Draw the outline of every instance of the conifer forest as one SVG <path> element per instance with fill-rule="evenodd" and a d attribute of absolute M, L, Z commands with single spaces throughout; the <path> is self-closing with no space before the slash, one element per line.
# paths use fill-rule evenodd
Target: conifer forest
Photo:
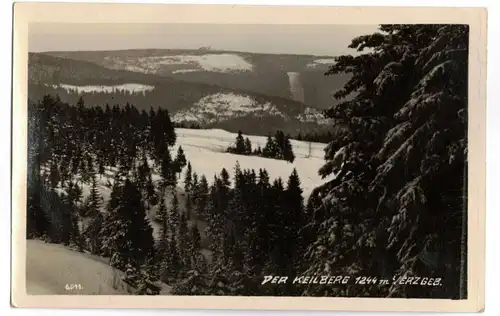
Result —
<path fill-rule="evenodd" d="M 131 295 L 284 296 L 426 298 L 467 299 L 467 191 L 468 27 L 463 25 L 422 25 L 380 25 L 375 33 L 354 37 L 349 47 L 354 53 L 337 56 L 321 73 L 318 80 L 345 78 L 341 86 L 331 86 L 331 106 L 320 111 L 326 121 L 314 129 L 283 124 L 292 120 L 262 117 L 265 129 L 254 130 L 248 126 L 259 123 L 257 115 L 268 115 L 275 108 L 262 107 L 262 114 L 253 111 L 251 125 L 238 115 L 248 108 L 242 105 L 231 113 L 231 125 L 210 119 L 196 121 L 180 120 L 180 110 L 192 105 L 184 93 L 175 105 L 156 106 L 139 94 L 114 100 L 75 92 L 60 94 L 56 90 L 30 94 L 28 104 L 27 235 L 29 250 L 47 244 L 78 258 L 96 261 L 114 272 L 112 285 L 100 284 L 92 294 L 118 293 L 118 282 Z M 230 141 L 214 147 L 213 156 L 206 156 L 197 140 L 210 139 L 213 130 L 221 135 L 231 132 Z M 191 107 L 190 118 L 204 114 L 201 102 Z M 38 257 L 30 260 L 34 270 L 42 258 Z M 42 276 L 31 279 L 28 271 L 28 282 L 42 282 Z M 207 169 L 208 163 L 217 163 L 217 170 Z M 309 107 L 307 90 L 303 101 Z M 313 168 L 311 176 L 302 171 Z M 65 80 L 61 70 L 58 80 Z M 321 165 L 311 165 L 315 158 Z"/>

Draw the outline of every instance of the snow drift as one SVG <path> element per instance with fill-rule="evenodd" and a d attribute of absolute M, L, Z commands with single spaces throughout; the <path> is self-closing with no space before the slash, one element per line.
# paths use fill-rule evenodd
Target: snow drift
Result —
<path fill-rule="evenodd" d="M 121 279 L 124 273 L 113 268 L 106 263 L 105 259 L 85 253 L 70 250 L 62 245 L 54 244 L 49 244 L 36 240 L 28 240 L 26 252 L 26 290 L 28 295 L 119 295 L 124 295 L 129 294 L 129 288 Z M 165 295 L 170 294 L 170 286 L 164 285 L 160 294 Z"/>

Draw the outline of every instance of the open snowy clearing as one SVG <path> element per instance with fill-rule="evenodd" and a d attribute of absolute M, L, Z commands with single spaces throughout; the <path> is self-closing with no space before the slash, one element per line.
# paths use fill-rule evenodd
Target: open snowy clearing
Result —
<path fill-rule="evenodd" d="M 318 170 L 324 163 L 324 149 L 327 144 L 291 140 L 292 148 L 296 158 L 292 164 L 286 161 L 254 156 L 248 156 L 233 154 L 225 152 L 228 147 L 234 145 L 237 134 L 218 129 L 192 129 L 176 128 L 177 140 L 176 145 L 171 148 L 171 154 L 174 159 L 180 145 L 183 149 L 187 160 L 191 163 L 193 172 L 197 173 L 199 177 L 205 176 L 209 185 L 213 183 L 214 175 L 220 175 L 222 168 L 226 168 L 233 180 L 235 164 L 239 163 L 241 169 L 254 169 L 257 173 L 260 168 L 267 169 L 271 182 L 278 177 L 282 178 L 284 185 L 295 167 L 300 178 L 305 202 L 313 189 L 325 182 L 318 174 Z M 102 210 L 105 213 L 105 207 L 109 200 L 112 186 L 117 168 L 113 166 L 107 166 L 104 175 L 97 177 L 98 190 L 103 199 Z M 158 206 L 148 208 L 147 213 L 154 231 L 154 237 L 159 236 L 160 226 L 158 222 L 154 221 Z M 253 148 L 265 146 L 268 137 L 245 135 L 251 141 Z M 179 201 L 182 210 L 184 202 L 183 192 L 185 172 L 185 167 L 178 180 Z M 90 184 L 80 182 L 84 201 L 90 194 Z M 204 236 L 205 223 L 198 223 L 202 240 Z M 153 183 L 161 180 L 160 175 L 156 172 L 152 174 Z M 172 196 L 171 192 L 167 192 L 166 200 L 169 205 Z M 44 172 L 49 171 L 45 167 Z M 81 176 L 75 175 L 75 179 Z M 150 160 L 150 165 L 154 164 Z M 61 193 L 61 189 L 56 189 Z"/>
<path fill-rule="evenodd" d="M 291 163 L 281 160 L 271 159 L 255 156 L 246 156 L 226 153 L 225 150 L 230 146 L 234 144 L 237 134 L 218 129 L 202 130 L 176 128 L 177 138 L 177 142 L 176 146 L 182 146 L 187 158 L 191 163 L 193 170 L 200 175 L 205 175 L 210 184 L 215 174 L 219 174 L 223 167 L 227 169 L 232 176 L 237 161 L 242 169 L 254 169 L 265 168 L 268 172 L 271 180 L 281 177 L 285 183 L 295 167 L 300 178 L 305 197 L 307 197 L 314 188 L 320 185 L 324 182 L 318 174 L 318 170 L 324 163 L 324 149 L 327 144 L 317 143 L 312 143 L 294 140 L 290 140 L 296 157 L 295 161 Z M 259 146 L 263 149 L 268 138 L 261 136 L 244 136 L 249 138 L 254 149 Z"/>
<path fill-rule="evenodd" d="M 127 290 L 127 285 L 120 279 L 123 273 L 113 268 L 104 262 L 104 259 L 87 254 L 71 250 L 61 245 L 44 243 L 43 241 L 33 240 L 28 240 L 26 252 L 26 290 L 28 295 L 59 295 L 63 294 L 84 295 L 119 295 L 130 294 Z M 162 295 L 168 295 L 171 288 L 167 285 L 163 285 Z M 66 289 L 67 285 L 76 289 L 70 290 Z"/>

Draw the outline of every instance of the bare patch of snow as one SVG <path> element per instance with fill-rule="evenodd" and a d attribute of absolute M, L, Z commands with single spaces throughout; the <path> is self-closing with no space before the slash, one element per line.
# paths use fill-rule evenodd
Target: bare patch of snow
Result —
<path fill-rule="evenodd" d="M 309 67 L 316 67 L 320 65 L 332 65 L 336 63 L 335 59 L 331 58 L 319 58 L 321 59 L 317 59 L 307 65 Z"/>
<path fill-rule="evenodd" d="M 196 69 L 179 69 L 177 70 L 172 71 L 172 74 L 181 73 L 186 73 L 199 71 Z"/>
<path fill-rule="evenodd" d="M 179 64 L 183 65 L 190 64 L 195 64 L 207 71 L 220 72 L 238 72 L 251 71 L 253 67 L 252 64 L 248 63 L 243 57 L 235 54 L 229 54 L 215 54 L 193 55 L 182 55 L 164 56 L 160 58 L 157 58 L 157 63 L 161 64 L 174 65 Z"/>

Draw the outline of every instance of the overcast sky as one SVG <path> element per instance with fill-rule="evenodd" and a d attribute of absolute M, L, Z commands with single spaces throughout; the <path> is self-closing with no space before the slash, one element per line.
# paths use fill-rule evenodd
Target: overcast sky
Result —
<path fill-rule="evenodd" d="M 204 46 L 209 46 L 214 49 L 269 53 L 307 54 L 333 56 L 353 51 L 347 48 L 352 38 L 376 31 L 377 26 L 373 25 L 240 25 L 186 24 L 80 24 L 31 24 L 29 30 L 29 52 L 54 51 L 99 50 L 111 50 L 149 48 L 177 48 L 194 49 Z"/>

